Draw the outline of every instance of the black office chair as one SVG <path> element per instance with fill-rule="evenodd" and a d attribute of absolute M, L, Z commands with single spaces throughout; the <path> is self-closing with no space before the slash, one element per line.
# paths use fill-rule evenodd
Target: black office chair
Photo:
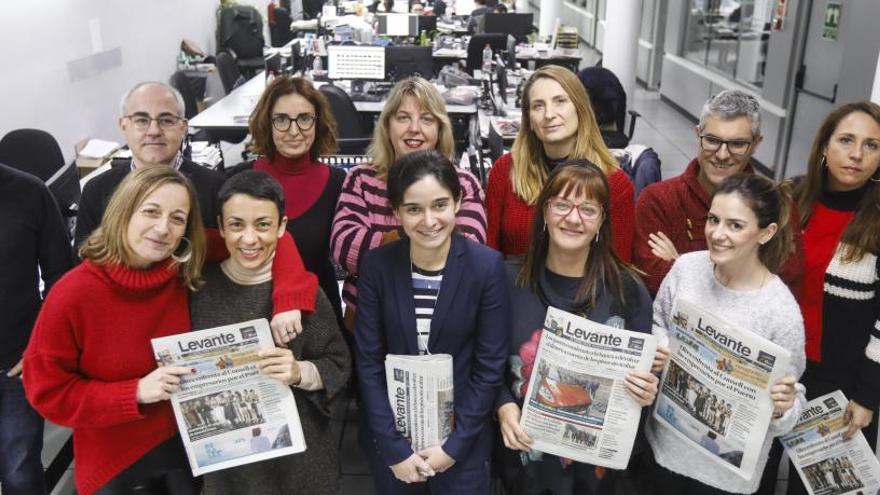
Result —
<path fill-rule="evenodd" d="M 47 132 L 36 129 L 19 129 L 8 132 L 0 141 L 0 162 L 18 170 L 35 176 L 48 185 L 64 217 L 70 218 L 76 216 L 76 206 L 80 200 L 79 173 L 75 163 L 66 164 L 60 147 L 52 135 Z"/>
<path fill-rule="evenodd" d="M 622 85 L 616 75 L 607 68 L 595 66 L 581 70 L 578 75 L 588 94 L 599 126 L 613 123 L 614 129 L 601 129 L 604 141 L 609 148 L 625 148 L 632 139 L 636 120 L 641 115 L 634 110 L 627 111 L 627 96 Z M 627 112 L 631 115 L 628 132 L 624 132 Z"/>
<path fill-rule="evenodd" d="M 319 89 L 326 97 L 330 105 L 331 112 L 337 123 L 337 133 L 339 149 L 338 153 L 360 155 L 364 153 L 370 141 L 371 137 L 364 125 L 356 108 L 349 95 L 338 87 L 331 84 L 324 84 Z"/>
<path fill-rule="evenodd" d="M 215 64 L 225 92 L 227 95 L 236 87 L 245 81 L 240 71 L 233 55 L 225 51 L 219 53 L 216 58 Z"/>
<path fill-rule="evenodd" d="M 234 55 L 239 68 L 246 78 L 250 78 L 264 67 L 263 50 L 265 43 L 263 36 L 263 23 L 261 15 L 253 6 L 235 5 L 221 9 L 219 16 L 219 45 L 224 50 L 229 51 Z"/>
<path fill-rule="evenodd" d="M 190 119 L 194 117 L 198 114 L 197 99 L 188 79 L 185 71 L 176 71 L 172 76 L 170 83 L 174 88 L 178 90 L 183 98 L 185 105 L 185 118 Z"/>
<path fill-rule="evenodd" d="M 482 52 L 487 44 L 493 49 L 493 56 L 499 52 L 507 50 L 507 35 L 502 33 L 482 33 L 472 35 L 467 48 L 466 72 L 473 75 L 474 70 L 481 69 L 482 65 Z"/>
<path fill-rule="evenodd" d="M 303 14 L 304 19 L 309 20 L 317 18 L 321 14 L 322 10 L 325 0 L 302 0 Z"/>
<path fill-rule="evenodd" d="M 294 34 L 291 30 L 291 16 L 288 9 L 280 7 L 273 8 L 273 20 L 269 25 L 271 43 L 273 47 L 282 47 L 294 38 Z"/>

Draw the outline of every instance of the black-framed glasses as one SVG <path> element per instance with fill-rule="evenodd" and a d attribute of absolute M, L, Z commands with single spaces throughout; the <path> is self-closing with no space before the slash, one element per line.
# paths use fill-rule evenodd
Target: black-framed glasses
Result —
<path fill-rule="evenodd" d="M 137 130 L 142 131 L 148 130 L 154 120 L 160 129 L 165 130 L 171 129 L 186 121 L 186 119 L 172 115 L 160 115 L 159 117 L 153 118 L 146 114 L 134 114 L 124 116 L 124 118 L 128 119 Z"/>
<path fill-rule="evenodd" d="M 716 152 L 720 149 L 722 145 L 726 145 L 729 153 L 736 156 L 742 156 L 746 154 L 752 146 L 753 141 L 736 139 L 732 140 L 725 140 L 709 135 L 700 135 L 701 148 L 705 151 L 710 152 Z"/>
<path fill-rule="evenodd" d="M 271 119 L 272 124 L 275 129 L 280 132 L 288 132 L 294 121 L 301 132 L 311 130 L 315 124 L 317 119 L 315 115 L 310 113 L 301 113 L 293 117 L 286 114 L 274 114 Z"/>

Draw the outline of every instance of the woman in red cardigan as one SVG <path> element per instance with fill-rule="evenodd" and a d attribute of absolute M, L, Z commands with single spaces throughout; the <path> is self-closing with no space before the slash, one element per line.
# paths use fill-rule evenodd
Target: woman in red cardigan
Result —
<path fill-rule="evenodd" d="M 527 82 L 523 90 L 521 126 L 511 152 L 498 159 L 492 168 L 488 180 L 486 200 L 488 220 L 487 244 L 507 255 L 521 255 L 527 252 L 530 241 L 530 228 L 535 212 L 535 202 L 551 170 L 566 159 L 586 159 L 598 165 L 605 174 L 610 185 L 613 246 L 617 255 L 625 262 L 630 262 L 634 229 L 634 198 L 632 181 L 620 168 L 604 143 L 586 92 L 578 77 L 569 70 L 555 65 L 548 65 L 537 70 Z"/>
<path fill-rule="evenodd" d="M 100 226 L 79 250 L 83 262 L 58 281 L 43 305 L 24 356 L 24 384 L 29 401 L 40 414 L 52 422 L 73 428 L 76 488 L 80 494 L 107 494 L 130 493 L 140 489 L 153 493 L 198 494 L 198 484 L 192 477 L 168 399 L 178 386 L 180 375 L 191 372 L 185 367 L 157 367 L 150 342 L 153 338 L 189 331 L 188 291 L 200 285 L 200 273 L 205 255 L 205 239 L 196 194 L 185 177 L 169 167 L 152 167 L 131 172 L 112 195 Z"/>

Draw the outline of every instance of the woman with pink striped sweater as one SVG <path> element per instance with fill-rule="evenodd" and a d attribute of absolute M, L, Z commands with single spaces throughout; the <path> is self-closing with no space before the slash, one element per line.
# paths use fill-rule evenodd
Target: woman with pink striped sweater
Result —
<path fill-rule="evenodd" d="M 350 273 L 344 284 L 342 297 L 345 308 L 345 322 L 348 329 L 353 329 L 356 286 L 359 262 L 365 252 L 399 237 L 399 222 L 393 214 L 387 196 L 386 183 L 389 166 L 398 158 L 416 150 L 435 149 L 455 162 L 452 128 L 443 99 L 431 83 L 419 77 L 412 77 L 399 82 L 391 91 L 376 126 L 372 143 L 367 153 L 372 159 L 372 163 L 359 165 L 351 169 L 343 184 L 334 219 L 330 241 L 333 258 Z M 486 220 L 483 191 L 476 177 L 462 169 L 457 169 L 462 189 L 461 207 L 456 222 L 460 233 L 479 242 L 485 242 Z"/>

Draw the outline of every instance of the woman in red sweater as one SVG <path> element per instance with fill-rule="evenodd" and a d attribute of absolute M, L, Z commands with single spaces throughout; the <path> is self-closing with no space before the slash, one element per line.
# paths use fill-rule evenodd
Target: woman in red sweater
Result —
<path fill-rule="evenodd" d="M 880 105 L 866 101 L 842 105 L 825 119 L 813 142 L 806 176 L 795 189 L 795 196 L 804 230 L 803 238 L 805 270 L 798 301 L 804 318 L 807 362 L 802 381 L 807 390 L 807 398 L 812 399 L 838 389 L 842 390 L 850 401 L 847 407 L 848 437 L 862 429 L 869 444 L 874 448 L 877 440 L 877 408 L 880 401 L 880 169 Z M 789 481 L 789 493 L 806 493 L 799 479 L 793 475 Z"/>
<path fill-rule="evenodd" d="M 201 284 L 200 273 L 205 254 L 205 239 L 196 194 L 185 177 L 169 167 L 151 167 L 130 172 L 111 197 L 100 227 L 94 231 L 79 251 L 83 262 L 56 283 L 43 305 L 24 356 L 24 384 L 29 401 L 40 414 L 52 422 L 73 428 L 76 488 L 80 494 L 107 494 L 130 493 L 140 489 L 152 493 L 196 494 L 199 487 L 191 474 L 168 399 L 178 386 L 180 375 L 191 372 L 185 367 L 157 367 L 150 341 L 154 338 L 189 331 L 188 292 Z"/>
<path fill-rule="evenodd" d="M 548 65 L 537 70 L 527 82 L 523 90 L 521 126 L 511 152 L 498 159 L 492 168 L 488 180 L 486 200 L 488 220 L 487 244 L 507 255 L 521 255 L 527 252 L 530 241 L 530 227 L 536 210 L 535 202 L 551 170 L 567 159 L 586 159 L 598 165 L 608 178 L 611 194 L 611 208 L 610 215 L 613 220 L 613 246 L 617 255 L 625 262 L 630 262 L 634 229 L 634 202 L 633 185 L 626 173 L 622 171 L 604 143 L 585 89 L 575 74 L 563 67 Z"/>

